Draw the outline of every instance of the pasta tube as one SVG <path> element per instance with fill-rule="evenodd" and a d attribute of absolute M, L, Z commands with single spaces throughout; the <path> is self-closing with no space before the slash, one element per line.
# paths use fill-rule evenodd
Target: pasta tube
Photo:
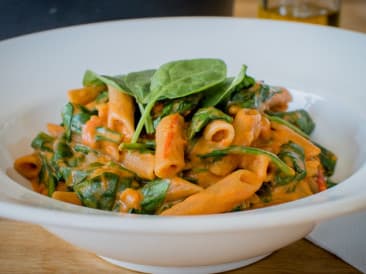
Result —
<path fill-rule="evenodd" d="M 237 170 L 224 178 L 215 184 L 202 191 L 190 196 L 182 202 L 177 204 L 161 213 L 161 215 L 189 215 L 206 214 L 223 213 L 231 210 L 254 194 L 260 187 L 262 183 L 259 179 L 253 172 L 246 170 Z"/>
<path fill-rule="evenodd" d="M 166 202 L 179 200 L 187 197 L 203 190 L 203 188 L 192 183 L 179 177 L 174 177 L 170 179 L 170 181 L 169 188 L 168 188 L 165 200 Z"/>
<path fill-rule="evenodd" d="M 211 122 L 205 127 L 205 128 L 203 132 L 203 136 L 205 140 L 212 142 L 221 147 L 227 147 L 233 142 L 235 134 L 234 127 L 229 123 L 225 121 L 221 120 L 215 120 Z"/>
<path fill-rule="evenodd" d="M 108 127 L 111 129 L 123 134 L 124 138 L 124 142 L 130 141 L 135 130 L 134 125 L 134 102 L 132 97 L 122 92 L 111 86 L 108 86 L 109 99 L 108 108 Z"/>
<path fill-rule="evenodd" d="M 251 109 L 241 109 L 236 115 L 233 122 L 233 126 L 235 130 L 235 137 L 233 143 L 237 145 L 249 146 L 259 135 L 261 130 L 261 114 L 257 110 Z"/>
<path fill-rule="evenodd" d="M 184 157 L 184 148 L 185 144 L 184 135 L 184 121 L 183 117 L 178 114 L 172 114 L 163 118 L 158 125 L 156 129 L 156 141 L 155 164 L 155 173 L 158 177 L 163 178 L 169 178 L 173 177 L 184 168 L 185 164 Z"/>
<path fill-rule="evenodd" d="M 73 89 L 68 91 L 68 98 L 71 103 L 76 104 L 85 105 L 92 101 L 98 96 L 101 91 L 105 90 L 105 87 L 102 85 L 98 86 L 91 86 L 85 87 L 78 89 Z"/>
<path fill-rule="evenodd" d="M 306 159 L 312 158 L 320 154 L 321 151 L 320 148 L 313 144 L 312 142 L 305 138 L 300 135 L 291 129 L 283 125 L 273 121 L 271 122 L 272 128 L 276 131 L 273 135 L 273 137 L 279 144 L 283 144 L 288 142 L 291 141 L 299 145 L 303 148 L 305 153 Z"/>
<path fill-rule="evenodd" d="M 121 154 L 120 160 L 123 166 L 137 174 L 138 176 L 142 178 L 151 180 L 155 178 L 154 169 L 154 161 L 155 163 L 154 155 L 147 153 L 142 153 L 135 151 L 126 151 Z"/>
<path fill-rule="evenodd" d="M 82 204 L 80 200 L 75 192 L 58 191 L 54 191 L 52 195 L 52 198 L 57 200 L 65 202 L 70 203 L 77 205 L 81 205 Z"/>
<path fill-rule="evenodd" d="M 14 169 L 24 177 L 28 179 L 33 179 L 37 178 L 41 169 L 41 162 L 39 158 L 36 154 L 30 154 L 16 159 L 14 163 Z"/>

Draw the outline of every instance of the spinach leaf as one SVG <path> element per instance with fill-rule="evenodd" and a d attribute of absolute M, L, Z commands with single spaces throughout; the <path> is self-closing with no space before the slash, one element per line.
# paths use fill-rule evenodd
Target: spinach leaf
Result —
<path fill-rule="evenodd" d="M 115 202 L 116 191 L 117 191 L 119 181 L 119 177 L 117 174 L 106 172 L 93 178 L 89 178 L 78 183 L 73 185 L 73 189 L 77 194 L 83 204 L 88 207 L 101 209 L 104 210 L 111 210 Z"/>
<path fill-rule="evenodd" d="M 271 202 L 272 200 L 272 188 L 270 184 L 271 183 L 263 183 L 259 190 L 256 193 L 262 202 L 267 203 Z"/>
<path fill-rule="evenodd" d="M 150 113 L 156 101 L 163 99 L 174 99 L 183 97 L 200 92 L 223 82 L 226 78 L 226 65 L 222 60 L 216 59 L 194 59 L 192 60 L 182 60 L 170 62 L 163 65 L 155 72 L 151 80 L 150 93 L 145 99 L 144 103 L 147 104 L 143 113 L 139 121 L 131 141 L 132 143 L 136 143 L 139 137 L 146 120 L 150 115 Z"/>
<path fill-rule="evenodd" d="M 70 103 L 69 103 L 65 105 L 63 110 L 62 113 L 62 118 L 63 124 L 65 128 L 65 136 L 67 142 L 71 141 L 71 127 L 72 119 L 74 108 L 72 104 Z"/>
<path fill-rule="evenodd" d="M 200 93 L 181 98 L 170 100 L 163 101 L 164 106 L 163 109 L 158 117 L 153 121 L 154 127 L 155 129 L 161 120 L 161 119 L 168 115 L 175 113 L 178 113 L 185 117 L 189 115 L 197 107 L 203 95 L 204 94 Z"/>
<path fill-rule="evenodd" d="M 331 151 L 325 148 L 316 142 L 312 141 L 310 137 L 305 133 L 295 126 L 283 119 L 282 118 L 268 115 L 265 116 L 271 121 L 273 121 L 286 126 L 301 136 L 307 139 L 313 143 L 315 145 L 320 148 L 321 152 L 319 156 L 320 161 L 324 169 L 324 175 L 330 177 L 328 176 L 333 176 L 337 161 L 337 156 Z"/>
<path fill-rule="evenodd" d="M 207 125 L 211 121 L 220 119 L 230 123 L 233 121 L 232 117 L 228 115 L 216 108 L 212 107 L 205 107 L 207 108 L 202 108 L 200 109 L 194 114 L 188 130 L 188 138 L 191 139 Z"/>
<path fill-rule="evenodd" d="M 327 179 L 326 182 L 327 189 L 331 188 L 337 185 L 338 184 L 329 179 Z"/>
<path fill-rule="evenodd" d="M 97 86 L 104 85 L 104 82 L 97 76 L 99 75 L 90 70 L 86 70 L 84 74 L 82 84 L 83 82 L 83 86 Z"/>
<path fill-rule="evenodd" d="M 82 127 L 93 115 L 97 115 L 99 113 L 96 111 L 91 111 L 84 107 L 80 105 L 78 108 L 79 112 L 75 114 L 72 115 L 71 126 L 71 130 L 72 132 L 81 133 L 82 129 Z"/>
<path fill-rule="evenodd" d="M 229 78 L 223 85 L 218 87 L 218 88 L 210 90 L 206 92 L 206 97 L 202 104 L 205 107 L 211 106 L 215 106 L 221 102 L 221 101 L 230 96 L 231 93 L 237 90 L 239 90 L 243 88 L 247 88 L 252 85 L 253 85 L 255 81 L 252 77 L 246 75 L 247 67 L 246 65 L 243 65 L 238 75 L 233 79 Z"/>
<path fill-rule="evenodd" d="M 293 111 L 285 112 L 270 112 L 269 114 L 272 116 L 280 117 L 298 128 L 306 134 L 310 135 L 314 129 L 315 128 L 315 124 L 311 117 L 307 111 L 303 109 Z"/>
<path fill-rule="evenodd" d="M 52 148 L 54 140 L 55 140 L 54 137 L 51 136 L 43 132 L 40 132 L 33 140 L 31 144 L 32 148 L 37 150 L 44 151 L 53 152 L 53 148 Z"/>
<path fill-rule="evenodd" d="M 266 155 L 278 169 L 282 171 L 285 175 L 289 176 L 293 176 L 295 175 L 295 171 L 284 162 L 276 155 L 268 151 L 261 149 L 253 147 L 239 146 L 230 146 L 226 148 L 214 150 L 209 153 L 201 155 L 197 155 L 201 158 L 204 159 L 210 158 L 214 160 L 215 161 L 222 159 L 224 156 L 232 154 L 241 154 L 262 155 Z"/>
<path fill-rule="evenodd" d="M 324 175 L 328 177 L 332 176 L 334 173 L 337 161 L 337 157 L 334 153 L 320 145 L 316 143 L 313 143 L 320 148 L 321 152 L 319 156 L 320 161 L 324 169 Z"/>
<path fill-rule="evenodd" d="M 48 191 L 48 196 L 50 196 L 51 197 L 56 188 L 58 180 L 56 178 L 55 172 L 52 167 L 47 158 L 41 152 L 39 155 L 42 163 L 41 168 L 39 175 L 39 182 L 43 184 L 47 187 Z"/>
<path fill-rule="evenodd" d="M 277 172 L 274 180 L 277 185 L 285 185 L 291 182 L 298 182 L 306 177 L 305 156 L 303 148 L 295 143 L 291 141 L 282 145 L 279 152 L 278 157 L 283 161 L 292 167 L 295 171 L 295 175 L 289 177 L 287 174 L 283 174 L 281 170 Z"/>
<path fill-rule="evenodd" d="M 260 108 L 260 106 L 271 98 L 275 94 L 282 91 L 278 88 L 267 85 L 263 83 L 257 84 L 257 88 L 247 89 L 243 89 L 233 93 L 230 99 L 227 104 L 227 108 L 233 105 L 238 106 L 242 108 Z"/>
<path fill-rule="evenodd" d="M 150 181 L 145 185 L 141 188 L 141 192 L 143 195 L 143 199 L 141 203 L 141 213 L 144 214 L 154 214 L 157 209 L 163 204 L 169 185 L 170 184 L 169 180 L 165 179 L 160 179 L 158 180 Z"/>
<path fill-rule="evenodd" d="M 52 158 L 52 162 L 55 163 L 59 160 L 63 160 L 67 158 L 69 158 L 73 156 L 73 153 L 69 145 L 62 139 L 60 139 L 56 144 L 54 153 Z"/>

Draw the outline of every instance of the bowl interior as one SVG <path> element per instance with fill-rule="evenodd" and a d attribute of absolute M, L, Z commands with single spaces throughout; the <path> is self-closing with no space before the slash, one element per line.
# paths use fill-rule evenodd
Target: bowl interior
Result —
<path fill-rule="evenodd" d="M 338 156 L 338 161 L 335 173 L 333 177 L 334 181 L 342 183 L 356 173 L 364 164 L 366 160 L 366 150 L 363 145 L 362 141 L 366 139 L 366 131 L 363 126 L 364 122 L 362 117 L 353 111 L 328 99 L 314 94 L 293 90 L 292 89 L 293 99 L 289 109 L 298 109 L 302 108 L 307 110 L 313 118 L 316 123 L 316 128 L 312 136 L 314 140 L 331 150 Z M 14 188 L 15 184 L 24 188 L 31 189 L 30 183 L 19 175 L 13 168 L 13 163 L 16 158 L 32 152 L 30 145 L 33 137 L 40 131 L 45 131 L 46 123 L 51 122 L 56 123 L 60 122 L 60 114 L 62 107 L 66 102 L 66 96 L 60 96 L 49 101 L 49 100 L 9 116 L 0 133 L 0 150 L 3 157 L 0 160 L 0 170 L 12 180 L 12 184 L 7 183 L 2 189 Z M 27 195 L 28 203 L 38 204 L 45 198 L 38 195 Z M 17 191 L 7 191 L 6 194 L 18 199 L 22 196 L 22 201 L 25 198 L 24 193 Z M 50 203 L 43 203 L 42 206 L 55 207 Z M 36 196 L 39 196 L 40 200 L 38 202 Z M 324 198 L 318 201 L 324 202 Z M 5 184 L 5 182 L 0 182 L 0 184 Z M 334 199 L 333 196 L 328 199 Z"/>

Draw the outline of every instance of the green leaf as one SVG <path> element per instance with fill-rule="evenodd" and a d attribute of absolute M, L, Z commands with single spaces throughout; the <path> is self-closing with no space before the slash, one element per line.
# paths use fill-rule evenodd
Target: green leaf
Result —
<path fill-rule="evenodd" d="M 82 153 L 86 155 L 91 152 L 91 148 L 87 146 L 79 144 L 77 144 L 74 146 L 74 150 L 77 152 L 78 152 Z"/>
<path fill-rule="evenodd" d="M 306 134 L 308 135 L 311 134 L 315 127 L 315 124 L 308 112 L 303 109 L 293 111 L 285 112 L 275 112 L 277 113 L 272 112 L 268 113 L 272 116 L 280 117 L 298 128 Z"/>
<path fill-rule="evenodd" d="M 84 73 L 83 82 L 83 86 L 95 86 L 104 85 L 103 81 L 100 80 L 97 74 L 90 70 L 88 70 Z"/>
<path fill-rule="evenodd" d="M 85 180 L 73 185 L 73 189 L 77 194 L 83 204 L 88 207 L 101 209 L 104 210 L 111 210 L 115 202 L 116 191 L 117 191 L 119 181 L 119 177 L 117 174 L 106 172 L 98 176 Z"/>
<path fill-rule="evenodd" d="M 68 142 L 71 140 L 71 127 L 73 114 L 74 108 L 72 104 L 71 103 L 67 103 L 64 107 L 63 111 L 62 112 L 62 119 L 65 130 L 65 137 Z"/>
<path fill-rule="evenodd" d="M 285 174 L 280 170 L 276 173 L 275 180 L 276 185 L 285 185 L 291 182 L 296 182 L 300 181 L 306 177 L 305 156 L 304 151 L 302 147 L 293 142 L 289 142 L 284 144 L 280 147 L 280 151 L 278 157 L 283 161 L 292 167 L 295 171 L 295 175 L 291 176 Z"/>
<path fill-rule="evenodd" d="M 262 83 L 255 89 L 245 89 L 239 90 L 233 94 L 228 102 L 227 107 L 229 107 L 233 105 L 238 106 L 242 108 L 249 108 L 258 109 L 261 105 L 267 101 L 275 94 L 281 92 L 280 88 L 273 87 Z"/>
<path fill-rule="evenodd" d="M 263 203 L 268 203 L 272 201 L 272 189 L 270 183 L 263 183 L 259 190 L 256 193 Z"/>
<path fill-rule="evenodd" d="M 65 141 L 61 139 L 57 142 L 54 153 L 52 159 L 53 162 L 57 162 L 58 160 L 63 159 L 69 158 L 73 156 L 73 153 L 70 147 Z"/>
<path fill-rule="evenodd" d="M 221 83 L 226 80 L 226 65 L 222 60 L 216 59 L 194 59 L 192 60 L 182 60 L 170 62 L 163 65 L 155 72 L 151 80 L 150 93 L 144 102 L 146 105 L 145 110 L 139 121 L 131 141 L 132 143 L 136 143 L 139 137 L 146 120 L 150 115 L 150 113 L 156 101 L 163 99 L 174 99 L 183 97 L 200 92 L 201 92 Z"/>
<path fill-rule="evenodd" d="M 141 203 L 141 213 L 144 214 L 154 214 L 157 209 L 162 205 L 165 199 L 168 188 L 170 183 L 169 180 L 165 179 L 161 179 L 157 180 L 151 181 L 145 185 L 141 188 L 141 192 L 143 195 L 143 199 Z"/>
<path fill-rule="evenodd" d="M 238 75 L 232 80 L 230 78 L 221 86 L 220 86 L 216 89 L 209 90 L 206 94 L 205 100 L 202 103 L 204 107 L 213 106 L 215 106 L 221 102 L 221 101 L 230 96 L 231 93 L 237 90 L 244 88 L 246 88 L 254 84 L 255 80 L 251 77 L 246 75 L 247 67 L 246 65 L 243 65 Z"/>
<path fill-rule="evenodd" d="M 150 92 L 150 87 L 151 79 L 154 74 L 156 71 L 155 69 L 151 69 L 149 70 L 145 70 L 136 72 L 132 72 L 124 76 L 123 77 L 124 83 L 128 89 L 132 92 L 137 102 L 142 103 L 146 103 L 146 98 L 149 96 Z"/>
<path fill-rule="evenodd" d="M 222 159 L 224 156 L 232 154 L 241 154 L 262 155 L 266 155 L 278 169 L 282 171 L 285 175 L 289 176 L 293 176 L 295 173 L 295 171 L 285 163 L 276 155 L 268 151 L 261 149 L 253 147 L 239 146 L 230 146 L 226 148 L 214 150 L 209 153 L 201 155 L 197 155 L 201 158 L 204 159 L 210 158 L 214 160 L 215 161 Z"/>
<path fill-rule="evenodd" d="M 55 138 L 43 132 L 40 132 L 33 140 L 31 144 L 32 148 L 37 150 L 44 151 L 52 152 L 53 150 L 53 143 L 55 139 Z"/>
<path fill-rule="evenodd" d="M 199 103 L 203 95 L 202 93 L 198 93 L 200 94 L 196 94 L 177 99 L 171 100 L 162 101 L 162 102 L 164 106 L 162 111 L 158 117 L 154 120 L 153 124 L 155 129 L 163 117 L 170 115 L 174 113 L 178 113 L 185 117 L 189 115 L 195 110 Z"/>
<path fill-rule="evenodd" d="M 205 107 L 207 108 L 202 108 L 198 110 L 197 111 L 193 116 L 188 131 L 188 138 L 191 139 L 198 133 L 210 122 L 214 120 L 223 120 L 229 123 L 233 121 L 232 117 L 228 115 L 216 108 L 212 107 Z"/>

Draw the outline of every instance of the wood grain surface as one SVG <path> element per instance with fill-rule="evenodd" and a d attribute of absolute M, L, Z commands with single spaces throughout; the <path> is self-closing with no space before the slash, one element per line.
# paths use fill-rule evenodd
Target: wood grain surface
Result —
<path fill-rule="evenodd" d="M 124 273 L 131 274 L 136 272 L 114 266 L 104 261 L 93 254 L 75 247 L 52 235 L 40 227 L 35 225 L 0 219 L 0 273 L 35 273 L 39 274 L 64 273 Z M 278 251 L 261 261 L 247 267 L 226 273 L 234 274 L 259 273 L 360 273 L 354 268 L 327 252 L 305 240 L 301 240 Z M 366 32 L 366 0 L 344 0 L 341 15 L 341 27 L 352 30 Z M 241 17 L 256 17 L 257 0 L 236 0 L 234 10 L 234 16 Z"/>

